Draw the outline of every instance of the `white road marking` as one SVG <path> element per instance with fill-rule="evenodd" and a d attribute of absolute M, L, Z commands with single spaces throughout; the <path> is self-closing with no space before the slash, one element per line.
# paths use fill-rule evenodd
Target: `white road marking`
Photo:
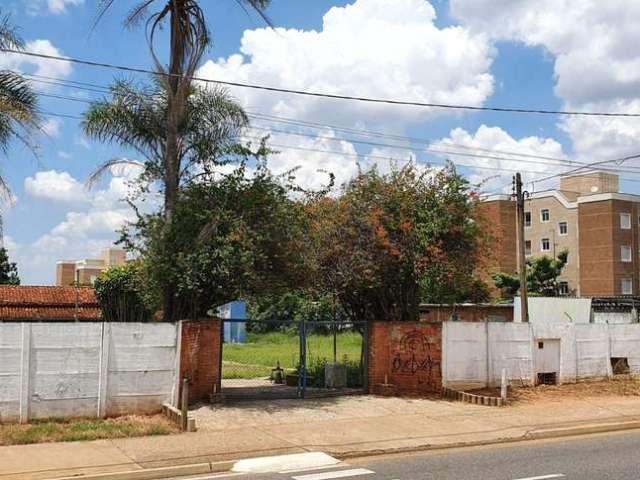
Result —
<path fill-rule="evenodd" d="M 370 475 L 376 473 L 370 470 L 362 468 L 346 470 L 328 472 L 305 475 L 292 477 L 293 480 L 328 480 L 332 479 L 343 478 L 366 475 Z"/>
<path fill-rule="evenodd" d="M 308 452 L 306 453 L 254 458 L 241 460 L 235 463 L 231 472 L 252 473 L 274 473 L 283 471 L 300 470 L 338 465 L 340 461 L 322 452 Z"/>
<path fill-rule="evenodd" d="M 566 476 L 563 474 L 549 474 L 549 475 L 530 477 L 515 479 L 516 480 L 543 480 L 559 478 L 563 478 Z"/>

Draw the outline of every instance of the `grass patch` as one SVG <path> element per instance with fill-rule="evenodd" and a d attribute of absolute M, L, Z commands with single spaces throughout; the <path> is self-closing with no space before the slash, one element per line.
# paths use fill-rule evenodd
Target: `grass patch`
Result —
<path fill-rule="evenodd" d="M 78 441 L 160 435 L 165 435 L 178 432 L 178 428 L 161 415 L 152 416 L 128 416 L 106 419 L 58 419 L 34 420 L 28 424 L 0 424 L 0 446 L 55 442 Z"/>
<path fill-rule="evenodd" d="M 299 337 L 297 333 L 270 332 L 266 333 L 248 333 L 246 344 L 224 344 L 223 349 L 223 379 L 244 378 L 256 378 L 268 376 L 278 362 L 283 369 L 295 369 L 299 362 Z M 342 332 L 337 335 L 337 353 L 338 361 L 348 360 L 352 362 L 360 362 L 362 343 L 362 334 L 355 332 Z M 307 336 L 307 358 L 316 362 L 333 360 L 333 335 L 316 335 Z"/>

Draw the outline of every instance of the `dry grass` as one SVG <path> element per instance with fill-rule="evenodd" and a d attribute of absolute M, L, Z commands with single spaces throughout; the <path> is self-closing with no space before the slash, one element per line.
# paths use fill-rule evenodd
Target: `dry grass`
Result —
<path fill-rule="evenodd" d="M 142 416 L 133 415 L 107 419 L 58 419 L 36 420 L 29 424 L 0 424 L 0 446 L 54 442 L 77 441 L 83 441 L 157 435 L 165 435 L 178 432 L 178 428 L 162 415 Z"/>
<path fill-rule="evenodd" d="M 541 385 L 533 387 L 510 387 L 508 393 L 508 400 L 510 404 L 550 400 L 559 400 L 571 398 L 640 396 L 640 379 L 625 375 L 617 375 L 611 379 L 583 381 L 573 384 L 551 385 Z M 500 388 L 484 388 L 467 391 L 472 394 L 500 397 Z"/>
<path fill-rule="evenodd" d="M 620 375 L 608 380 L 590 381 L 583 381 L 574 384 L 552 385 L 542 385 L 535 387 L 530 387 L 514 388 L 510 389 L 510 400 L 517 402 L 530 402 L 540 400 L 560 400 L 563 398 L 572 397 L 576 398 L 599 397 L 640 396 L 640 379 L 624 375 Z"/>

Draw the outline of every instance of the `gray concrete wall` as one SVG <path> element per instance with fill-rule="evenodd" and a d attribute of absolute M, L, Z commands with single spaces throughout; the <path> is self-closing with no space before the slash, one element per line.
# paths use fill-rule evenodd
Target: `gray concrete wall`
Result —
<path fill-rule="evenodd" d="M 148 413 L 159 411 L 163 402 L 174 400 L 177 368 L 177 326 L 172 324 L 112 323 L 0 323 L 0 421 L 27 421 L 31 419 L 55 417 L 100 417 L 134 413 Z"/>
<path fill-rule="evenodd" d="M 511 384 L 528 385 L 534 383 L 537 376 L 535 365 L 537 342 L 556 339 L 560 341 L 559 378 L 560 383 L 570 383 L 582 379 L 608 377 L 612 375 L 611 358 L 623 357 L 628 359 L 631 374 L 640 375 L 640 325 L 575 324 L 570 322 L 560 323 L 552 322 L 545 324 L 454 322 L 443 322 L 443 349 L 442 356 L 443 386 L 456 389 L 468 389 L 499 385 L 503 367 Z"/>

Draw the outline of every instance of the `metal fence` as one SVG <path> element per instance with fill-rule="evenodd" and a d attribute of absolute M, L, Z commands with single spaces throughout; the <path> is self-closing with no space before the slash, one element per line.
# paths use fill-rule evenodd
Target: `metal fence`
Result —
<path fill-rule="evenodd" d="M 222 394 L 228 399 L 287 398 L 300 398 L 360 393 L 366 390 L 367 332 L 367 322 L 275 321 L 256 321 L 249 319 L 226 319 L 223 324 L 222 373 Z"/>

